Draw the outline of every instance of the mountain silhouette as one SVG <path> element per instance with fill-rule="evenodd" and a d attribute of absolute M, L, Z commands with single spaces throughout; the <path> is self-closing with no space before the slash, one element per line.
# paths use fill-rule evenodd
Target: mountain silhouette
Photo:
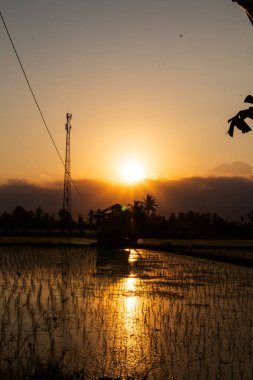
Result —
<path fill-rule="evenodd" d="M 251 166 L 244 162 L 238 161 L 234 161 L 236 162 L 230 163 L 232 164 L 224 163 L 210 170 L 208 174 L 211 176 L 243 176 L 252 175 L 252 166 Z"/>

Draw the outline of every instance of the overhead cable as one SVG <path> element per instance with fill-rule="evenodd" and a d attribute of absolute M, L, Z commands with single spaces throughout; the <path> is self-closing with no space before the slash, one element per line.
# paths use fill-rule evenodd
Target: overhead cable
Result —
<path fill-rule="evenodd" d="M 0 10 L 0 15 L 7 34 L 20 66 L 24 76 L 29 89 L 31 93 L 37 108 L 39 112 L 42 119 L 44 125 L 47 131 L 56 151 L 58 156 L 64 167 L 65 169 L 65 164 L 54 139 L 51 133 L 43 114 L 38 102 L 38 101 L 31 86 L 30 82 L 24 68 L 16 48 L 9 32 L 8 28 L 4 19 L 1 11 Z M 82 196 L 76 185 L 72 179 L 71 180 L 71 181 L 81 198 Z"/>

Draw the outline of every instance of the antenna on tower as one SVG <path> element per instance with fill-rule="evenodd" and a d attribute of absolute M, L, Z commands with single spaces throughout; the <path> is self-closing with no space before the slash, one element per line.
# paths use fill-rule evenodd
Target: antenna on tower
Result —
<path fill-rule="evenodd" d="M 65 126 L 66 132 L 66 145 L 65 162 L 65 166 L 64 185 L 63 206 L 63 210 L 69 212 L 67 213 L 71 214 L 71 182 L 72 182 L 71 177 L 71 173 L 70 146 L 70 136 L 71 126 L 70 122 L 72 118 L 72 114 L 68 113 L 66 115 L 66 122 Z"/>

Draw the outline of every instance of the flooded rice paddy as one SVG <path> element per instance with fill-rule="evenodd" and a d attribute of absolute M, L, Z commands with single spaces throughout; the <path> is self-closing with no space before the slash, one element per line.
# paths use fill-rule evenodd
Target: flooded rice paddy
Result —
<path fill-rule="evenodd" d="M 32 372 L 36 362 L 57 362 L 65 372 L 75 374 L 76 378 L 97 379 L 105 377 L 143 379 L 253 379 L 253 269 L 234 265 L 146 250 L 128 250 L 100 251 L 95 248 L 54 248 L 10 247 L 0 249 L 0 357 L 1 369 L 14 373 L 28 371 Z"/>

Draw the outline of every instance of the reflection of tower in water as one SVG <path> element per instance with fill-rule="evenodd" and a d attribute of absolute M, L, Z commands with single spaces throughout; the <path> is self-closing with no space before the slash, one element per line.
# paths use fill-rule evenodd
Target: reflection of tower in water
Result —
<path fill-rule="evenodd" d="M 68 308 L 67 303 L 69 298 L 69 294 L 68 284 L 70 268 L 69 267 L 68 253 L 63 250 L 62 249 L 61 256 L 61 306 L 62 304 L 61 310 L 61 314 L 63 330 L 65 335 L 67 336 L 66 332 L 68 316 L 67 315 L 67 310 Z"/>

